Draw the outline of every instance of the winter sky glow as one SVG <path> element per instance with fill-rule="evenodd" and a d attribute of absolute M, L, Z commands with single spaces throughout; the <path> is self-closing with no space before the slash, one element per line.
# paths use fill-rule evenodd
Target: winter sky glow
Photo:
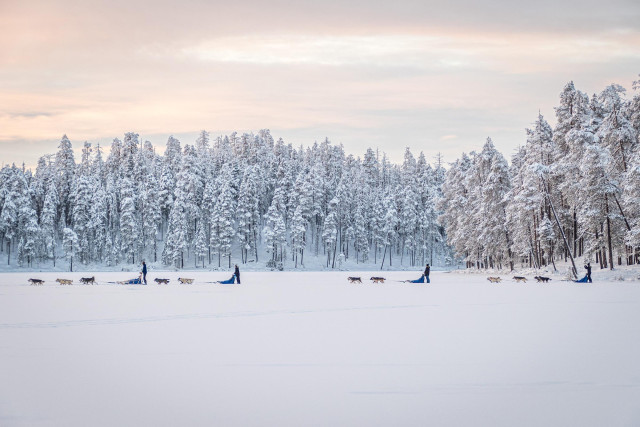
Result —
<path fill-rule="evenodd" d="M 189 144 L 201 128 L 215 136 L 233 131 L 250 132 L 264 128 L 296 146 L 327 138 L 336 143 L 343 143 L 346 151 L 360 156 L 369 145 L 387 152 L 394 161 L 400 161 L 405 146 L 425 152 L 430 160 L 439 151 L 452 161 L 462 152 L 480 148 L 488 135 L 508 158 L 515 147 L 524 142 L 524 128 L 536 119 L 539 110 L 552 124 L 559 93 L 566 82 L 573 79 L 577 88 L 592 94 L 615 82 L 629 89 L 640 71 L 640 3 L 631 0 L 595 1 L 546 1 L 524 4 L 506 1 L 480 2 L 465 1 L 441 2 L 405 0 L 381 3 L 359 0 L 242 2 L 57 0 L 37 1 L 0 0 L 0 100 L 0 160 L 35 165 L 38 156 L 55 151 L 60 138 L 65 132 L 78 150 L 84 140 L 108 145 L 111 139 L 133 130 L 162 149 L 170 133 Z"/>

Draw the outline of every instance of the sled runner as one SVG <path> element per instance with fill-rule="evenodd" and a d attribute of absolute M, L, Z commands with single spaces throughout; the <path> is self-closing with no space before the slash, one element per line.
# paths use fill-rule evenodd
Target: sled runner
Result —
<path fill-rule="evenodd" d="M 230 279 L 221 281 L 216 282 L 218 283 L 223 284 L 234 284 L 235 282 L 235 275 L 232 275 Z"/>

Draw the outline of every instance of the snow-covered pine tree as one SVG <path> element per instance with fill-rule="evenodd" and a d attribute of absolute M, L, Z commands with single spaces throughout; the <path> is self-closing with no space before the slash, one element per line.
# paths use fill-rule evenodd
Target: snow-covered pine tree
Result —
<path fill-rule="evenodd" d="M 122 252 L 124 256 L 125 261 L 129 263 L 135 264 L 140 242 L 140 226 L 136 209 L 136 196 L 133 183 L 127 178 L 123 178 L 121 186 L 120 217 L 120 239 Z"/>
<path fill-rule="evenodd" d="M 257 242 L 257 235 L 259 227 L 260 216 L 259 207 L 259 198 L 257 180 L 259 179 L 255 166 L 248 166 L 240 186 L 236 216 L 237 226 L 236 236 L 241 250 L 241 263 L 248 263 L 249 254 L 252 253 L 256 258 Z"/>
<path fill-rule="evenodd" d="M 326 267 L 332 266 L 332 269 L 335 264 L 335 255 L 337 247 L 338 224 L 337 215 L 337 207 L 340 200 L 333 198 L 329 203 L 329 210 L 324 222 L 324 225 L 322 235 L 323 242 L 325 245 L 325 251 L 327 255 L 327 260 Z"/>
<path fill-rule="evenodd" d="M 56 186 L 53 180 L 49 182 L 49 184 L 45 196 L 44 203 L 40 220 L 41 240 L 44 245 L 44 249 L 46 257 L 53 260 L 53 265 L 55 268 L 56 262 L 56 250 L 57 221 L 58 199 Z"/>
<path fill-rule="evenodd" d="M 61 222 L 67 225 L 71 223 L 72 210 L 70 197 L 75 171 L 75 161 L 71 143 L 67 136 L 63 134 L 55 160 L 56 175 L 59 199 L 60 200 L 59 207 L 61 208 L 60 217 L 62 218 Z"/>
<path fill-rule="evenodd" d="M 392 266 L 392 253 L 393 245 L 397 238 L 397 227 L 399 223 L 398 212 L 394 196 L 388 193 L 384 200 L 385 213 L 383 223 L 382 233 L 383 239 L 382 243 L 384 246 L 384 252 L 381 266 L 381 270 L 384 266 L 386 254 L 388 254 L 389 260 L 389 266 Z"/>
<path fill-rule="evenodd" d="M 437 203 L 437 207 L 442 213 L 439 218 L 440 223 L 444 224 L 448 241 L 453 248 L 458 257 L 466 259 L 468 268 L 471 265 L 469 259 L 470 255 L 467 250 L 464 225 L 470 215 L 469 200 L 469 192 L 467 176 L 472 165 L 471 159 L 467 154 L 463 153 L 460 159 L 456 160 L 451 166 L 446 173 L 444 182 L 442 188 L 442 196 Z"/>
<path fill-rule="evenodd" d="M 11 248 L 18 243 L 17 241 L 19 229 L 19 208 L 23 200 L 23 193 L 25 189 L 24 177 L 13 164 L 10 169 L 6 166 L 7 171 L 3 175 L 3 202 L 2 209 L 0 213 L 0 234 L 6 242 L 7 258 L 7 265 L 10 265 L 11 255 Z"/>
<path fill-rule="evenodd" d="M 63 230 L 63 239 L 62 243 L 65 256 L 70 262 L 70 271 L 73 272 L 73 259 L 77 252 L 78 243 L 78 239 L 76 234 L 71 228 L 65 227 Z"/>
<path fill-rule="evenodd" d="M 296 269 L 298 266 L 298 255 L 300 255 L 300 264 L 303 265 L 304 255 L 304 251 L 306 244 L 306 228 L 307 226 L 306 221 L 303 216 L 303 209 L 301 205 L 298 205 L 295 209 L 290 225 L 291 225 L 291 247 Z"/>

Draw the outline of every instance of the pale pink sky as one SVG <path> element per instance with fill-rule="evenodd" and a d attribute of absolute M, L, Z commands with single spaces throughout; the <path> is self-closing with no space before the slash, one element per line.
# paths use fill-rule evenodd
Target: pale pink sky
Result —
<path fill-rule="evenodd" d="M 591 94 L 614 82 L 630 89 L 640 70 L 640 2 L 628 0 L 597 1 L 589 0 L 520 2 L 506 1 L 393 1 L 234 1 L 49 0 L 45 1 L 0 0 L 0 162 L 35 164 L 39 156 L 56 151 L 61 135 L 66 133 L 79 150 L 84 140 L 105 145 L 132 130 L 162 149 L 170 133 L 191 144 L 200 128 L 215 136 L 233 131 L 254 133 L 263 128 L 297 146 L 328 138 L 352 154 L 361 155 L 367 147 L 377 147 L 399 162 L 406 145 L 432 159 L 438 151 L 450 162 L 463 152 L 480 148 L 488 135 L 508 157 L 525 140 L 524 128 L 535 120 L 539 109 L 552 123 L 559 94 L 565 83 L 572 79 L 578 88 Z"/>

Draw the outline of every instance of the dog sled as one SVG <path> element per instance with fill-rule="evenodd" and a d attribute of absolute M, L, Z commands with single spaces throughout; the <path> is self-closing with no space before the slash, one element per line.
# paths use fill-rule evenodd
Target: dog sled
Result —
<path fill-rule="evenodd" d="M 134 278 L 129 280 L 121 281 L 116 282 L 116 283 L 126 285 L 144 285 L 145 283 L 143 282 L 141 277 L 140 276 L 136 278 Z"/>
<path fill-rule="evenodd" d="M 425 277 L 423 274 L 420 278 L 413 280 L 406 280 L 403 282 L 408 283 L 425 283 Z"/>
<path fill-rule="evenodd" d="M 575 280 L 576 283 L 587 283 L 588 281 L 588 277 L 585 275 L 582 279 L 578 280 Z"/>
<path fill-rule="evenodd" d="M 219 281 L 215 282 L 217 283 L 224 284 L 235 284 L 235 280 L 236 276 L 234 274 L 230 279 Z"/>

